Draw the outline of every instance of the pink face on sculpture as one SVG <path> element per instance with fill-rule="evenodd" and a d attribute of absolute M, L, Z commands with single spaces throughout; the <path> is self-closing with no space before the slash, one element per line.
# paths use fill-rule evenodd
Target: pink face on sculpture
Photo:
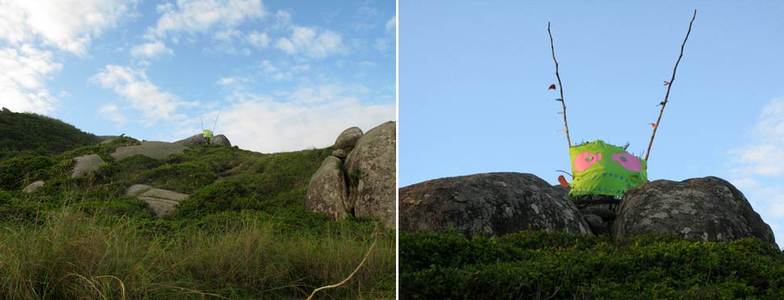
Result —
<path fill-rule="evenodd" d="M 624 168 L 630 171 L 639 172 L 641 168 L 641 163 L 640 159 L 635 156 L 630 154 L 627 152 L 623 152 L 619 153 L 612 154 L 612 159 L 620 164 Z"/>
<path fill-rule="evenodd" d="M 586 151 L 588 152 L 583 152 L 577 155 L 574 162 L 574 172 L 581 172 L 587 169 L 602 159 L 602 156 L 600 152 L 592 152 Z"/>

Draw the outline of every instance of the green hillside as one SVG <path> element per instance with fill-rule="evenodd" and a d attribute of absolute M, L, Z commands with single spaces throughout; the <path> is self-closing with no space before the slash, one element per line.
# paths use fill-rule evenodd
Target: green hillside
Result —
<path fill-rule="evenodd" d="M 378 244 L 361 271 L 346 286 L 325 291 L 322 298 L 394 298 L 395 238 L 392 230 L 377 230 L 374 222 L 367 220 L 330 221 L 327 217 L 305 211 L 304 202 L 308 180 L 332 149 L 318 149 L 284 153 L 263 154 L 227 147 L 204 145 L 195 147 L 166 161 L 157 161 L 139 155 L 115 162 L 109 154 L 120 146 L 137 144 L 136 139 L 120 138 L 109 143 L 83 146 L 60 153 L 14 153 L 0 159 L 0 292 L 0 298 L 17 299 L 123 298 L 168 299 L 230 298 L 234 299 L 285 298 L 302 299 L 317 287 L 339 282 L 355 268 L 373 241 L 374 231 L 378 237 Z M 145 184 L 189 194 L 173 216 L 159 219 L 143 201 L 124 196 L 125 190 L 133 184 Z M 96 173 L 77 179 L 69 178 L 74 156 L 98 153 L 106 163 Z M 20 191 L 35 180 L 46 180 L 45 186 L 30 195 Z"/>
<path fill-rule="evenodd" d="M 98 138 L 94 135 L 81 131 L 73 126 L 58 120 L 44 116 L 30 113 L 16 113 L 4 108 L 0 112 L 0 159 L 9 152 L 29 151 L 41 153 L 59 153 L 80 146 L 98 143 Z"/>
<path fill-rule="evenodd" d="M 676 237 L 641 236 L 623 243 L 614 243 L 609 236 L 589 236 L 555 232 L 529 231 L 491 238 L 479 237 L 469 238 L 457 233 L 400 233 L 400 281 L 401 299 L 784 299 L 784 253 L 768 244 L 753 237 L 730 242 L 687 241 Z"/>

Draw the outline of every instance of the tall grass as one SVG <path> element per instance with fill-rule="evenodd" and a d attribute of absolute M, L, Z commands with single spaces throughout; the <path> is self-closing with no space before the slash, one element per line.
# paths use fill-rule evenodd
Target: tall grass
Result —
<path fill-rule="evenodd" d="M 369 236 L 360 236 L 353 230 L 338 230 L 317 234 L 300 233 L 294 235 L 281 232 L 274 221 L 246 218 L 241 225 L 221 232 L 194 227 L 163 234 L 150 233 L 139 220 L 132 218 L 107 219 L 88 215 L 73 208 L 66 208 L 50 215 L 38 225 L 6 225 L 0 228 L 0 299 L 117 299 L 304 298 L 316 287 L 340 281 L 353 270 L 372 242 Z M 320 298 L 394 298 L 394 234 L 385 231 L 379 238 L 379 243 L 363 268 L 348 285 L 323 292 Z"/>

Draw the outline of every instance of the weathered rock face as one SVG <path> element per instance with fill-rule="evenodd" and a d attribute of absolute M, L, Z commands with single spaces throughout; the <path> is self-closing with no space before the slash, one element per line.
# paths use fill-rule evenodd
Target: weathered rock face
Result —
<path fill-rule="evenodd" d="M 211 139 L 210 143 L 214 145 L 218 145 L 230 147 L 231 145 L 231 143 L 228 138 L 224 135 L 222 134 L 220 134 L 215 136 Z"/>
<path fill-rule="evenodd" d="M 135 197 L 147 203 L 156 214 L 159 217 L 169 216 L 175 209 L 177 204 L 181 201 L 186 199 L 189 195 L 167 190 L 154 188 L 147 185 L 136 184 L 132 186 L 126 191 L 126 195 L 130 197 Z"/>
<path fill-rule="evenodd" d="M 45 182 L 41 180 L 39 180 L 30 184 L 23 189 L 23 192 L 26 193 L 32 193 L 34 192 L 45 185 Z"/>
<path fill-rule="evenodd" d="M 348 197 L 348 189 L 345 179 L 345 175 L 342 169 L 342 163 L 340 159 L 330 156 L 323 162 L 318 170 L 312 177 L 308 186 L 306 203 L 306 208 L 312 211 L 317 212 L 325 213 L 333 217 L 333 219 L 342 219 L 347 216 L 351 206 L 347 203 Z"/>
<path fill-rule="evenodd" d="M 339 149 L 344 150 L 347 154 L 353 149 L 359 139 L 362 137 L 363 133 L 361 129 L 357 127 L 352 127 L 343 131 L 338 137 L 335 142 L 333 146 L 334 149 Z"/>
<path fill-rule="evenodd" d="M 99 155 L 95 154 L 91 154 L 89 155 L 85 155 L 74 158 L 75 164 L 71 177 L 72 178 L 76 178 L 81 177 L 93 172 L 97 171 L 104 162 Z"/>
<path fill-rule="evenodd" d="M 146 141 L 138 145 L 119 147 L 110 155 L 116 160 L 121 160 L 134 155 L 141 155 L 149 157 L 153 159 L 162 160 L 166 160 L 172 155 L 183 153 L 187 147 L 184 144 L 178 143 L 158 142 L 152 141 Z"/>
<path fill-rule="evenodd" d="M 207 144 L 210 142 L 202 135 L 204 134 L 197 134 L 190 137 L 175 142 L 173 143 L 189 146 Z"/>
<path fill-rule="evenodd" d="M 624 197 L 613 230 L 614 238 L 619 239 L 639 234 L 655 233 L 662 234 L 675 234 L 687 239 L 700 240 L 731 240 L 751 236 L 775 244 L 773 234 L 770 228 L 753 209 L 743 194 L 727 181 L 716 177 L 703 177 L 677 182 L 666 180 L 657 180 L 627 192 Z"/>
<path fill-rule="evenodd" d="M 396 122 L 387 122 L 370 130 L 360 138 L 346 159 L 345 164 L 349 181 L 349 202 L 353 204 L 355 217 L 371 217 L 379 220 L 392 229 L 395 225 L 396 158 Z"/>
<path fill-rule="evenodd" d="M 400 189 L 400 225 L 402 230 L 421 231 L 456 230 L 469 235 L 500 235 L 529 229 L 552 230 L 563 230 L 575 233 L 590 234 L 590 229 L 581 217 L 576 206 L 565 198 L 564 192 L 532 174 L 516 173 L 486 173 L 464 176 L 436 179 L 408 186 Z"/>
<path fill-rule="evenodd" d="M 136 197 L 149 190 L 153 188 L 152 187 L 148 185 L 140 184 L 135 184 L 128 188 L 126 192 L 126 196 L 131 197 Z"/>

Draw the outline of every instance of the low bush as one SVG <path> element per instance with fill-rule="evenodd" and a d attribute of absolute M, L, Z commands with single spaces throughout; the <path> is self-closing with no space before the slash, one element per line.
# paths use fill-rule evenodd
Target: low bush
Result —
<path fill-rule="evenodd" d="M 550 299 L 657 298 L 716 299 L 753 298 L 782 299 L 784 295 L 784 254 L 767 243 L 751 238 L 727 242 L 687 241 L 672 237 L 642 236 L 617 245 L 606 237 L 594 237 L 555 232 L 531 231 L 493 238 L 477 237 L 471 238 L 455 233 L 400 233 L 400 262 L 401 298 L 408 299 Z"/>

